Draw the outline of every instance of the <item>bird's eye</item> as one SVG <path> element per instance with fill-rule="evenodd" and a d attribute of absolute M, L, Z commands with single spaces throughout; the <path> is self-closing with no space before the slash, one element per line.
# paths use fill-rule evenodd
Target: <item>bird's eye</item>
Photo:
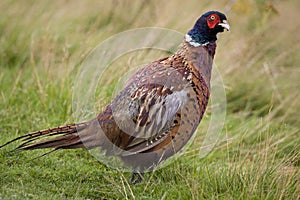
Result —
<path fill-rule="evenodd" d="M 213 14 L 210 18 L 211 20 L 215 20 L 216 18 Z"/>

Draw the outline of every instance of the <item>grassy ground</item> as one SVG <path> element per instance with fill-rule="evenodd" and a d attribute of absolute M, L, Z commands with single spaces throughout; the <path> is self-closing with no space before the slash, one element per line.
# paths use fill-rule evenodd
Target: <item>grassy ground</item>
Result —
<path fill-rule="evenodd" d="M 298 17 L 299 0 L 284 1 L 246 0 L 213 2 L 192 0 L 184 3 L 180 0 L 168 1 L 87 1 L 24 1 L 4 0 L 0 5 L 0 144 L 28 132 L 72 122 L 72 87 L 81 63 L 90 50 L 102 41 L 112 35 L 128 29 L 143 27 L 164 27 L 184 33 L 191 27 L 198 16 L 205 11 L 211 9 L 226 10 L 232 28 L 231 32 L 220 35 L 215 63 L 217 64 L 225 82 L 227 98 L 227 113 L 225 125 L 215 149 L 206 158 L 198 158 L 200 133 L 182 157 L 163 169 L 147 174 L 143 183 L 134 186 L 127 182 L 131 174 L 116 171 L 102 165 L 85 150 L 60 151 L 39 159 L 31 160 L 43 152 L 11 152 L 15 145 L 0 150 L 0 199 L 300 199 L 300 127 L 299 104 L 300 72 L 300 24 Z M 122 64 L 128 66 L 159 58 L 161 54 L 157 53 L 133 56 Z M 112 78 L 100 93 L 102 102 L 108 103 L 112 94 L 110 85 L 116 80 Z M 208 125 L 208 120 L 203 120 L 198 132 Z"/>

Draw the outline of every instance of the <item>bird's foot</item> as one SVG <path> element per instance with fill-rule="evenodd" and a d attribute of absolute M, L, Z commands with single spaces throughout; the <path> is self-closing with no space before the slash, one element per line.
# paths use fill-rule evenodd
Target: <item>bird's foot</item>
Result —
<path fill-rule="evenodd" d="M 133 172 L 131 177 L 130 182 L 133 184 L 141 183 L 143 180 L 143 173 L 137 172 Z"/>

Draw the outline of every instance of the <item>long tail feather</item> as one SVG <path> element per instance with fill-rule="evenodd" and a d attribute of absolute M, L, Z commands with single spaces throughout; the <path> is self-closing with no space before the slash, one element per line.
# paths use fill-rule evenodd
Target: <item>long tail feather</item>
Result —
<path fill-rule="evenodd" d="M 79 132 L 86 128 L 89 124 L 89 122 L 84 122 L 86 123 L 72 124 L 58 127 L 39 131 L 27 134 L 16 138 L 8 142 L 1 146 L 0 147 L 1 148 L 7 145 L 17 141 L 22 141 L 22 143 L 16 148 L 18 149 L 25 150 L 29 150 L 45 148 L 53 148 L 57 149 L 64 148 L 78 148 L 83 147 L 83 146 L 80 140 L 78 133 Z M 58 136 L 53 138 L 50 138 L 54 136 Z"/>

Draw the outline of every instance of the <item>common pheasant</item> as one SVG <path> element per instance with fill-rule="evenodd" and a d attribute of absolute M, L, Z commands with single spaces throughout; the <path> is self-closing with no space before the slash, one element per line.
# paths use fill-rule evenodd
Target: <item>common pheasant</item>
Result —
<path fill-rule="evenodd" d="M 210 82 L 212 65 L 216 47 L 217 34 L 227 29 L 229 31 L 230 27 L 224 14 L 216 11 L 209 11 L 201 16 L 196 22 L 194 26 L 185 36 L 176 53 L 170 56 L 153 62 L 140 69 L 128 80 L 123 89 L 97 117 L 87 122 L 68 125 L 35 132 L 24 135 L 8 142 L 1 147 L 18 140 L 23 142 L 16 149 L 29 150 L 47 148 L 53 148 L 54 150 L 63 149 L 83 148 L 90 149 L 98 147 L 108 155 L 114 155 L 120 158 L 125 165 L 131 168 L 133 172 L 142 172 L 153 169 L 160 163 L 182 149 L 194 133 L 202 118 L 207 106 L 210 94 Z"/>

